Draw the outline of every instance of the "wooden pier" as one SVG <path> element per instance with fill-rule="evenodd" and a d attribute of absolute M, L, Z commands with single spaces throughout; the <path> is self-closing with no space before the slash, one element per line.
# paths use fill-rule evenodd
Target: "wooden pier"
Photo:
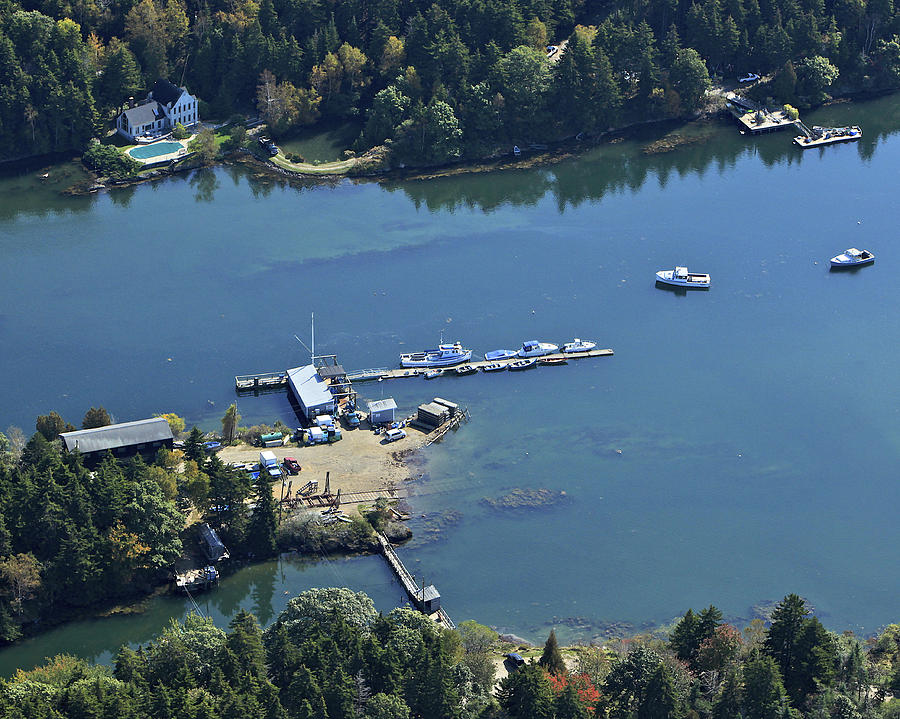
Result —
<path fill-rule="evenodd" d="M 237 391 L 241 391 L 248 392 L 271 389 L 278 389 L 287 386 L 288 380 L 287 374 L 284 370 L 280 372 L 272 372 L 235 376 L 235 387 Z"/>
<path fill-rule="evenodd" d="M 428 615 L 447 628 L 455 629 L 455 625 L 445 611 L 439 606 L 435 611 L 429 612 L 426 603 L 430 601 L 426 589 L 433 589 L 433 587 L 419 587 L 411 574 L 405 567 L 388 539 L 379 532 L 377 536 L 381 545 L 383 555 L 399 580 L 413 604 L 422 612 Z"/>
<path fill-rule="evenodd" d="M 753 101 L 730 92 L 725 96 L 731 106 L 731 112 L 744 131 L 754 135 L 783 130 L 795 125 L 795 121 L 788 117 L 784 109 L 772 111 Z"/>

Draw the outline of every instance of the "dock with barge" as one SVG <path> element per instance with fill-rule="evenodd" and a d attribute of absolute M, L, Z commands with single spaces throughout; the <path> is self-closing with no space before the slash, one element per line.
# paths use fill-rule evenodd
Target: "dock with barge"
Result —
<path fill-rule="evenodd" d="M 814 126 L 811 130 L 801 123 L 797 123 L 804 134 L 794 137 L 794 143 L 804 149 L 826 146 L 832 144 L 859 140 L 863 136 L 860 126 L 837 127 L 833 128 Z"/>

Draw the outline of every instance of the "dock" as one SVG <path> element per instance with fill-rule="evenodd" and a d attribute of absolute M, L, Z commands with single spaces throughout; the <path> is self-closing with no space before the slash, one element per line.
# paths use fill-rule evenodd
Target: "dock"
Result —
<path fill-rule="evenodd" d="M 766 107 L 746 98 L 740 96 L 730 92 L 725 96 L 730 104 L 730 111 L 744 131 L 754 135 L 768 133 L 790 128 L 795 125 L 795 121 L 788 117 L 783 109 L 771 111 Z"/>
<path fill-rule="evenodd" d="M 538 360 L 558 359 L 573 360 L 611 356 L 615 353 L 612 349 L 595 349 L 587 351 L 564 353 L 559 352 L 538 357 Z M 514 357 L 509 359 L 492 361 L 483 360 L 468 362 L 444 368 L 447 373 L 453 374 L 455 369 L 471 367 L 476 370 L 490 365 L 501 364 L 506 367 L 513 362 L 520 361 L 520 357 Z M 382 380 L 407 378 L 425 375 L 431 368 L 405 369 L 405 368 L 387 370 L 381 377 Z"/>
<path fill-rule="evenodd" d="M 419 587 L 413 576 L 405 567 L 388 539 L 380 531 L 377 535 L 383 555 L 400 582 L 412 602 L 418 610 L 432 618 L 438 623 L 450 629 L 455 629 L 455 625 L 440 604 L 440 595 L 432 585 Z"/>
<path fill-rule="evenodd" d="M 862 136 L 862 132 L 859 126 L 854 126 L 835 128 L 828 128 L 816 126 L 809 130 L 799 122 L 798 126 L 805 133 L 794 138 L 794 143 L 804 149 L 826 146 L 832 144 L 859 140 Z"/>
<path fill-rule="evenodd" d="M 288 385 L 287 371 L 280 371 L 235 376 L 235 388 L 237 392 L 256 392 L 281 389 Z M 424 376 L 429 368 L 408 369 L 373 368 L 346 372 L 347 380 L 355 382 L 376 381 Z M 593 349 L 588 351 L 564 353 L 559 352 L 543 356 L 537 359 L 558 359 L 573 360 L 611 356 L 615 353 L 612 349 Z M 485 360 L 469 362 L 445 368 L 451 372 L 458 367 L 470 367 L 477 370 L 485 366 L 499 363 L 507 366 L 520 358 L 516 357 L 508 360 L 490 361 Z"/>

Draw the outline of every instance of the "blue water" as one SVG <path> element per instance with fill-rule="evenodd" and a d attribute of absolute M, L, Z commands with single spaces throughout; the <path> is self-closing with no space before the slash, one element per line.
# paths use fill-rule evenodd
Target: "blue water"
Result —
<path fill-rule="evenodd" d="M 807 119 L 816 124 L 862 124 L 861 142 L 802 152 L 784 134 L 745 139 L 725 122 L 674 130 L 702 140 L 661 156 L 642 152 L 660 133 L 593 149 L 577 159 L 547 168 L 399 183 L 285 184 L 228 167 L 81 200 L 47 198 L 42 208 L 18 210 L 13 200 L 0 201 L 0 353 L 2 426 L 12 422 L 31 432 L 35 415 L 54 409 L 77 425 L 87 408 L 103 404 L 121 422 L 172 410 L 211 430 L 234 398 L 233 375 L 292 367 L 309 357 L 293 334 L 308 342 L 310 311 L 316 312 L 316 351 L 338 353 L 346 368 L 394 365 L 398 353 L 433 345 L 441 330 L 481 352 L 533 339 L 563 342 L 579 336 L 615 349 L 615 356 L 529 372 L 360 385 L 364 397 L 393 396 L 404 413 L 437 394 L 468 407 L 473 419 L 444 443 L 426 450 L 413 504 L 419 538 L 435 512 L 458 511 L 434 543 L 418 538 L 400 551 L 414 572 L 436 584 L 453 619 L 471 618 L 540 642 L 554 625 L 564 640 L 600 637 L 605 622 L 664 623 L 686 609 L 714 603 L 739 624 L 752 618 L 751 606 L 797 591 L 811 602 L 828 627 L 870 633 L 897 617 L 900 582 L 897 464 L 900 445 L 896 348 L 900 342 L 896 177 L 900 97 L 827 109 Z M 546 488 L 567 493 L 559 505 L 512 514 L 493 511 L 480 501 L 518 488 Z M 294 420 L 285 394 L 239 397 L 242 424 Z M 713 276 L 709 292 L 682 294 L 654 287 L 654 271 L 680 264 Z M 876 265 L 847 273 L 829 273 L 827 259 L 851 245 L 875 251 Z"/>
<path fill-rule="evenodd" d="M 183 147 L 181 143 L 177 142 L 159 142 L 150 145 L 135 147 L 128 151 L 132 157 L 143 160 L 175 152 Z"/>

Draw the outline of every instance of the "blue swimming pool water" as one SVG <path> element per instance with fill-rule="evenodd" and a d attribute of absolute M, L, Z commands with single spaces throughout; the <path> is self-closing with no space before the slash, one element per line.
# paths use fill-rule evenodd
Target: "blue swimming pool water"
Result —
<path fill-rule="evenodd" d="M 182 148 L 181 142 L 161 142 L 145 146 L 137 147 L 130 150 L 129 153 L 133 158 L 145 160 L 155 157 L 172 153 Z"/>

